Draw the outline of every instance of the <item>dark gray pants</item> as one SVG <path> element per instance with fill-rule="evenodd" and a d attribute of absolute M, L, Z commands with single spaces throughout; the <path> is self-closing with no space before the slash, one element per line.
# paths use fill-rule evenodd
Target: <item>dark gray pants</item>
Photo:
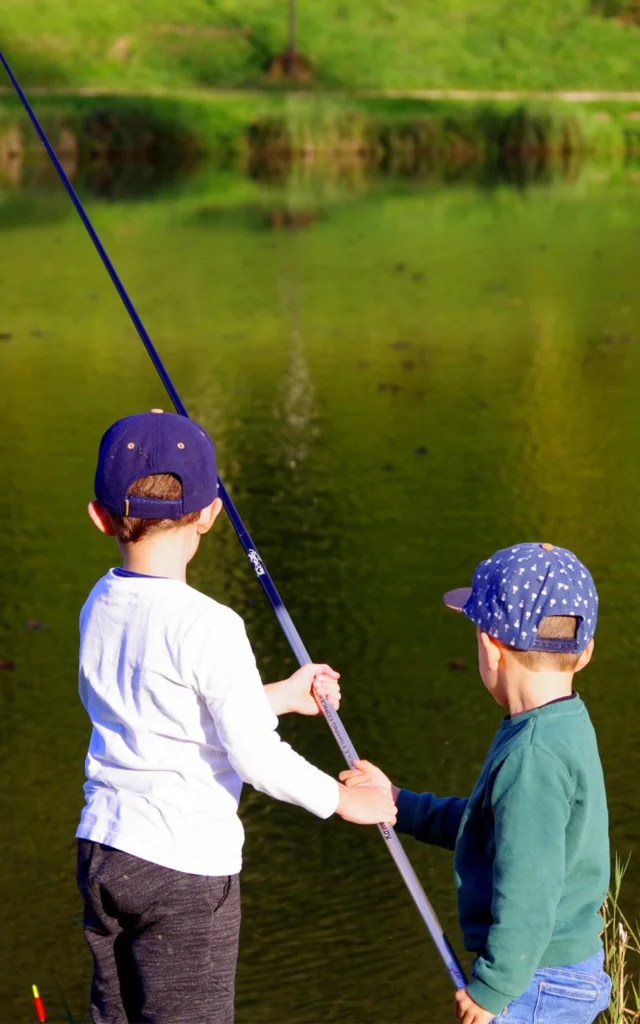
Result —
<path fill-rule="evenodd" d="M 232 1024 L 234 1017 L 234 996 L 240 920 L 239 876 L 209 877 L 177 872 L 98 843 L 78 840 L 78 885 L 84 900 L 84 932 L 95 960 L 91 994 L 91 1013 L 94 1024 Z"/>

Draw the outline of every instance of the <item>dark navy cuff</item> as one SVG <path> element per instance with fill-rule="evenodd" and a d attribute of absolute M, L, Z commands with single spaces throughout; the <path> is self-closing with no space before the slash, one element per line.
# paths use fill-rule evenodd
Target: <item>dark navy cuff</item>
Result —
<path fill-rule="evenodd" d="M 397 818 L 395 826 L 395 830 L 400 833 L 408 834 L 413 836 L 415 827 L 415 818 L 419 800 L 421 795 L 405 789 L 401 789 L 396 802 L 397 812 Z"/>

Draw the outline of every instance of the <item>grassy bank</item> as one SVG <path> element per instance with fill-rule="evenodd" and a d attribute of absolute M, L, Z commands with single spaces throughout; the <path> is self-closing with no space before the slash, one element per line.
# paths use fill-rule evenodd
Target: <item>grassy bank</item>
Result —
<path fill-rule="evenodd" d="M 368 173 L 413 177 L 537 180 L 559 174 L 566 176 L 587 157 L 614 164 L 640 157 L 640 110 L 618 102 L 607 106 L 567 104 L 467 103 L 368 99 L 339 101 L 315 94 L 266 94 L 260 92 L 188 99 L 103 97 L 84 98 L 36 97 L 36 109 L 72 177 L 104 196 L 142 193 L 192 171 L 203 159 L 263 178 L 281 178 L 298 161 L 358 166 Z M 20 105 L 12 98 L 0 101 L 0 180 L 14 186 L 52 177 L 52 170 Z"/>
<path fill-rule="evenodd" d="M 311 64 L 312 82 L 320 87 L 410 89 L 433 87 L 546 89 L 637 89 L 640 60 L 640 28 L 628 15 L 627 0 L 531 0 L 526 4 L 506 4 L 501 0 L 362 0 L 335 3 L 330 0 L 298 1 L 298 47 Z M 257 86 L 268 82 L 268 68 L 286 46 L 287 6 L 285 0 L 185 0 L 178 8 L 172 0 L 88 0 L 83 5 L 71 0 L 3 0 L 0 22 L 3 49 L 27 84 L 58 85 L 213 87 Z"/>

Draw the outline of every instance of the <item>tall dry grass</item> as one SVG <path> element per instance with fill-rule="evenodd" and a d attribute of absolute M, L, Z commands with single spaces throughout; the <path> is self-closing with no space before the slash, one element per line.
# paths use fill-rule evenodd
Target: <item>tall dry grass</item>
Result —
<path fill-rule="evenodd" d="M 623 864 L 616 854 L 612 884 L 603 908 L 604 926 L 603 936 L 605 956 L 605 967 L 612 980 L 612 993 L 610 1006 L 598 1019 L 598 1024 L 640 1024 L 640 927 L 637 922 L 631 924 L 620 908 L 620 893 L 628 861 Z"/>

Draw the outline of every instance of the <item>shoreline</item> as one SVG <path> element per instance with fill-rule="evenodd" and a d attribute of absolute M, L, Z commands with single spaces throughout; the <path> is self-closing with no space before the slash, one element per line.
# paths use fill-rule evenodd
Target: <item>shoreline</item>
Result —
<path fill-rule="evenodd" d="M 120 88 L 116 86 L 52 87 L 44 86 L 27 86 L 25 92 L 29 95 L 44 97 L 79 98 L 110 97 L 129 98 L 188 99 L 211 100 L 229 97 L 248 98 L 283 98 L 295 97 L 344 101 L 366 99 L 459 102 L 487 102 L 506 103 L 521 102 L 602 103 L 640 103 L 640 90 L 626 91 L 586 90 L 562 90 L 540 91 L 534 90 L 446 89 L 394 90 L 362 90 L 226 88 L 205 88 L 179 89 L 159 86 L 142 89 Z M 2 85 L 0 89 L 0 98 L 16 95 L 12 87 Z"/>

